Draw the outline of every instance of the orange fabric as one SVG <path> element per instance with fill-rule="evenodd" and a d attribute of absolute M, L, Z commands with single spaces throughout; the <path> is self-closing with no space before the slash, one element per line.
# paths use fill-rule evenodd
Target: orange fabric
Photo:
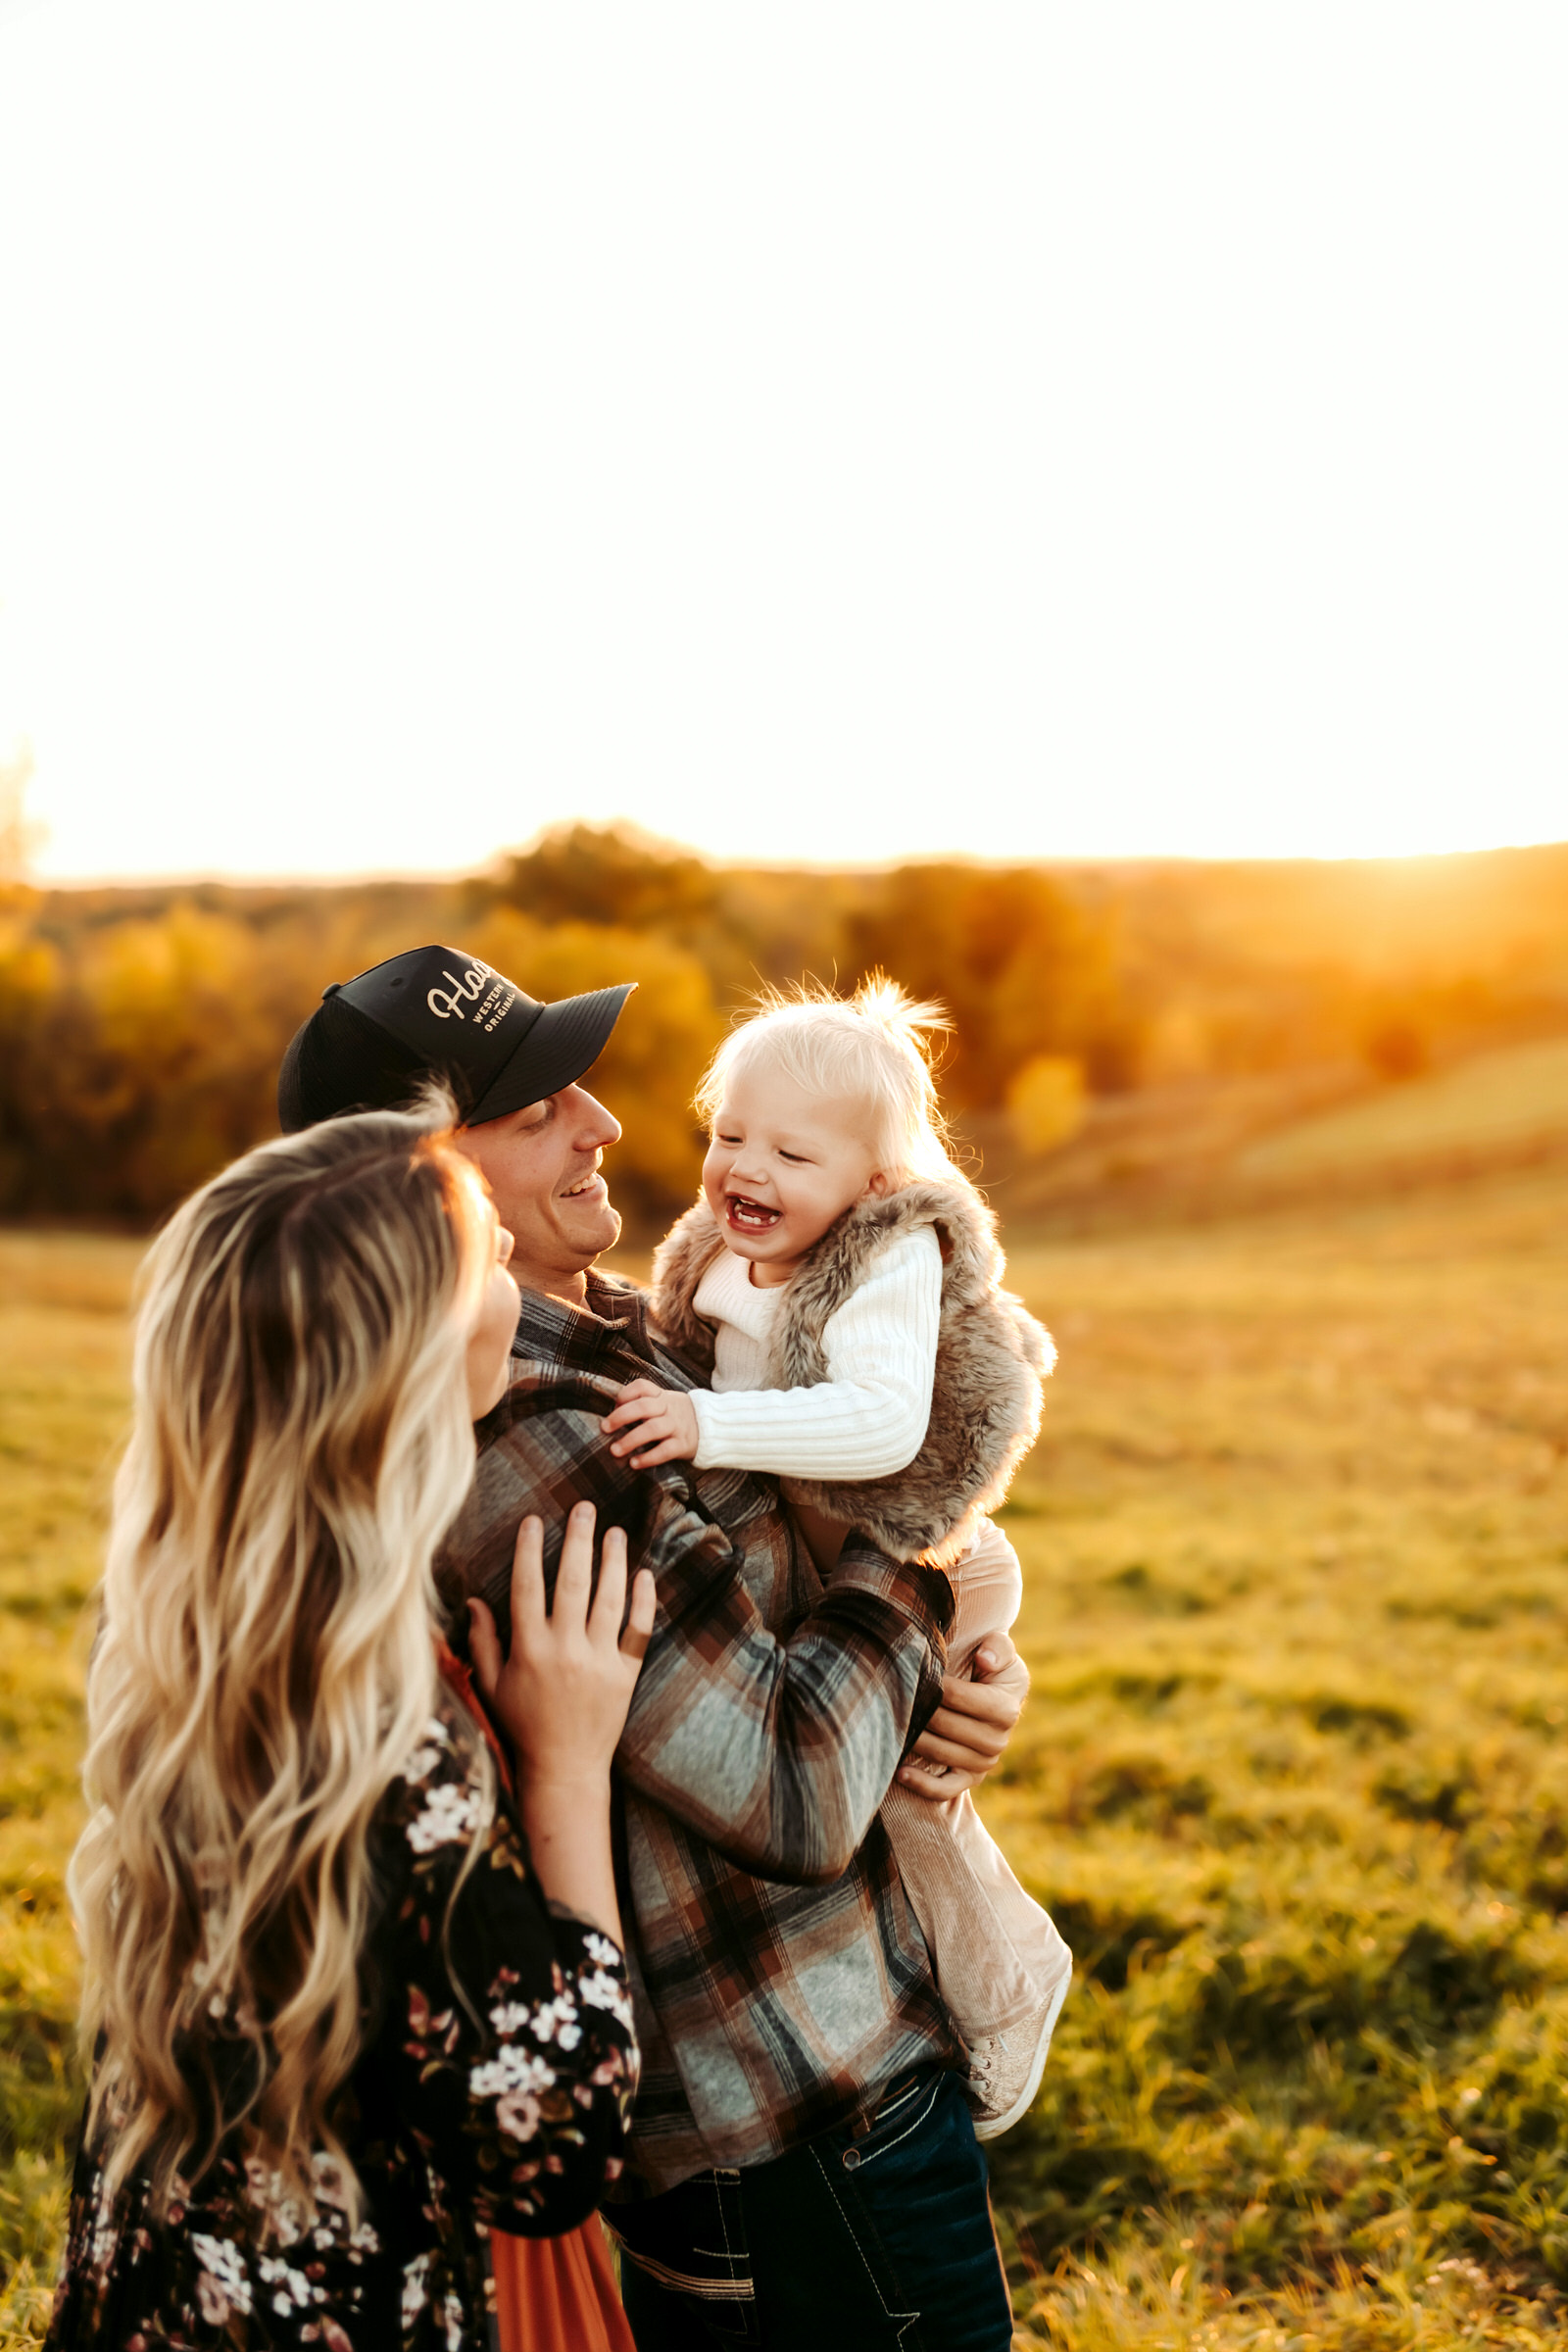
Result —
<path fill-rule="evenodd" d="M 621 2305 L 604 2233 L 597 2216 L 591 2216 L 580 2228 L 563 2236 L 526 2240 L 492 2231 L 491 2243 L 500 2352 L 635 2352 L 634 2341 Z"/>
<path fill-rule="evenodd" d="M 490 2239 L 500 2352 L 636 2352 L 621 2305 L 604 2233 L 596 2214 L 572 2231 L 558 2237 L 523 2239 L 493 2230 Z M 474 1689 L 471 1671 L 439 1636 L 435 1642 L 438 1672 L 479 1724 L 509 1794 L 513 1788 L 512 1766 Z"/>
<path fill-rule="evenodd" d="M 433 1642 L 438 1671 L 442 1679 L 471 1714 L 481 1731 L 494 1759 L 503 1785 L 509 1795 L 514 1794 L 512 1764 L 474 1687 L 472 1669 L 458 1657 L 442 1636 L 435 1635 Z"/>

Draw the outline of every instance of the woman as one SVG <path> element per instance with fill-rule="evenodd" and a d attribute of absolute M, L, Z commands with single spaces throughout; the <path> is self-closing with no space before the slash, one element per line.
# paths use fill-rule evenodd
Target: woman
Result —
<path fill-rule="evenodd" d="M 150 1252 L 138 1330 L 133 1435 L 117 1485 L 101 1629 L 88 1688 L 90 1818 L 73 1866 L 94 2075 L 51 2344 L 148 2352 L 170 2345 L 475 2348 L 488 2340 L 486 2231 L 546 2235 L 580 2224 L 616 2171 L 636 2063 L 610 1853 L 609 1768 L 653 1619 L 652 1579 L 639 1576 L 623 1638 L 624 1544 L 609 1536 L 591 1607 L 592 1512 L 574 1517 L 548 1619 L 536 1520 L 518 1536 L 514 1649 L 504 1670 L 492 1642 L 487 1679 L 516 1753 L 515 1813 L 472 1714 L 438 1676 L 428 1561 L 473 1472 L 472 1423 L 500 1399 L 517 1306 L 507 1236 L 435 1105 L 332 1122 L 249 1154 L 185 1204 Z"/>

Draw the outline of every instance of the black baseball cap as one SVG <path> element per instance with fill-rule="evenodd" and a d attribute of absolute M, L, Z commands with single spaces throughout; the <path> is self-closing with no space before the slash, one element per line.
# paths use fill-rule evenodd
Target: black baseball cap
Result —
<path fill-rule="evenodd" d="M 599 1056 L 635 982 L 547 1004 L 540 1003 L 477 958 L 437 944 L 407 951 L 324 992 L 322 1001 L 295 1035 L 281 1064 L 277 1095 L 279 1123 L 288 1134 L 348 1112 L 404 1103 L 428 1074 L 450 1083 L 466 1124 L 481 1124 L 557 1093 L 581 1076 Z"/>

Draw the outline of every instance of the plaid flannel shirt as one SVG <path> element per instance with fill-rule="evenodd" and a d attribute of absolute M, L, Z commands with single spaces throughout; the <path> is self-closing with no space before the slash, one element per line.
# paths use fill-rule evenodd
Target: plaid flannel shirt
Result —
<path fill-rule="evenodd" d="M 640 1376 L 690 1389 L 692 1373 L 649 1337 L 643 1295 L 625 1282 L 590 1274 L 587 1310 L 525 1290 L 509 1394 L 483 1426 L 474 1488 L 443 1549 L 438 1576 L 448 1601 L 482 1595 L 506 1629 L 514 1531 L 529 1511 L 545 1519 L 547 1579 L 553 1581 L 567 1512 L 581 1498 L 596 1503 L 599 1528 L 624 1527 L 632 1565 L 655 1570 L 659 1615 L 616 1758 L 617 1860 L 644 2069 L 632 2125 L 631 2165 L 645 2194 L 710 2167 L 756 2164 L 854 2115 L 913 2065 L 962 2063 L 877 1812 L 900 1759 L 938 1704 L 953 1599 L 944 1577 L 891 1560 L 853 1538 L 828 1585 L 820 1585 L 769 1480 L 675 1462 L 642 1473 L 612 1455 L 599 1425 L 620 1384 Z"/>

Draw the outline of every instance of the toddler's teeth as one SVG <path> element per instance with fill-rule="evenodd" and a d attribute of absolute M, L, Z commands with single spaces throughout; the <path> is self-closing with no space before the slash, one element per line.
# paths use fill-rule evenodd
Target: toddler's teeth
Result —
<path fill-rule="evenodd" d="M 731 1196 L 727 1203 L 727 1214 L 730 1222 L 741 1229 L 759 1232 L 769 1230 L 778 1222 L 782 1212 L 775 1208 L 751 1200 L 745 1197 Z"/>

